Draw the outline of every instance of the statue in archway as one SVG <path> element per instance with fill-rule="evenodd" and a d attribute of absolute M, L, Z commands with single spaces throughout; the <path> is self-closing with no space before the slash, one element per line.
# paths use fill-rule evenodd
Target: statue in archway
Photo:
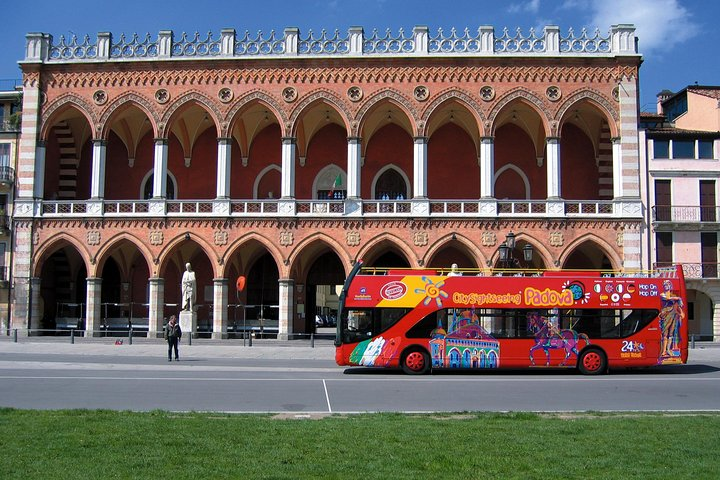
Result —
<path fill-rule="evenodd" d="M 196 278 L 195 273 L 192 269 L 190 263 L 186 263 L 186 270 L 183 274 L 181 283 L 182 299 L 182 311 L 192 311 L 195 304 L 196 296 Z"/>

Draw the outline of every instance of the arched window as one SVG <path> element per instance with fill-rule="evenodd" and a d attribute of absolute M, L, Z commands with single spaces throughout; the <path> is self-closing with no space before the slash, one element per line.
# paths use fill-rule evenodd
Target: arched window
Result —
<path fill-rule="evenodd" d="M 150 174 L 146 179 L 143 188 L 143 199 L 151 199 L 153 196 L 154 173 L 150 173 Z M 175 184 L 170 174 L 168 174 L 166 181 L 166 199 L 175 199 Z"/>
<path fill-rule="evenodd" d="M 374 199 L 385 200 L 400 200 L 408 198 L 407 185 L 403 176 L 395 168 L 388 168 L 379 176 L 375 185 L 374 194 Z"/>

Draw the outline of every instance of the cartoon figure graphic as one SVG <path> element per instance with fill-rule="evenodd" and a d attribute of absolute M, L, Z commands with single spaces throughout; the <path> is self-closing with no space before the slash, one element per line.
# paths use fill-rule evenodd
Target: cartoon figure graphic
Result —
<path fill-rule="evenodd" d="M 664 291 L 660 294 L 662 308 L 659 315 L 660 323 L 661 335 L 660 356 L 659 363 L 672 363 L 678 360 L 681 356 L 680 347 L 680 327 L 685 316 L 684 312 L 682 299 L 676 292 L 672 291 L 672 283 L 668 280 L 662 283 Z"/>
<path fill-rule="evenodd" d="M 536 343 L 529 349 L 529 356 L 532 366 L 536 365 L 533 356 L 534 351 L 541 349 L 545 352 L 546 358 L 546 366 L 550 366 L 550 350 L 555 349 L 563 349 L 565 352 L 565 357 L 559 365 L 563 367 L 572 355 L 578 356 L 578 345 L 580 341 L 584 341 L 586 345 L 590 344 L 588 337 L 583 333 L 579 333 L 570 329 L 559 329 L 546 317 L 541 316 L 538 312 L 531 312 L 527 314 L 528 325 L 527 329 L 534 334 Z"/>

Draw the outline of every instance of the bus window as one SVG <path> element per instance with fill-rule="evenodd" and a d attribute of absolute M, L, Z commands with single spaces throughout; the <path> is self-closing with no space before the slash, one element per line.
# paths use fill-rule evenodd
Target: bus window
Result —
<path fill-rule="evenodd" d="M 379 319 L 380 323 L 379 327 L 376 332 L 377 333 L 383 332 L 388 329 L 394 325 L 412 309 L 409 308 L 383 308 L 379 309 L 380 317 Z"/>
<path fill-rule="evenodd" d="M 365 340 L 381 333 L 393 326 L 411 309 L 407 308 L 370 308 L 368 309 L 350 309 L 343 312 L 343 317 L 348 316 L 341 320 L 343 327 L 343 337 L 344 341 L 353 342 Z"/>
<path fill-rule="evenodd" d="M 446 331 L 447 329 L 447 315 L 445 310 L 441 310 L 439 311 L 431 312 L 423 318 L 411 328 L 410 328 L 406 334 L 406 338 L 431 338 L 434 330 L 439 326 Z"/>

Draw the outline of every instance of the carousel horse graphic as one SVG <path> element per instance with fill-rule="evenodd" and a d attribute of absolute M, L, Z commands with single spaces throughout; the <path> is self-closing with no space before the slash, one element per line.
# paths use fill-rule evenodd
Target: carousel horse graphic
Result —
<path fill-rule="evenodd" d="M 546 317 L 541 316 L 536 312 L 531 312 L 527 314 L 528 325 L 527 326 L 528 331 L 533 332 L 536 343 L 529 349 L 529 356 L 532 366 L 536 365 L 533 356 L 533 352 L 539 349 L 544 350 L 546 357 L 546 366 L 550 366 L 550 350 L 555 349 L 564 349 L 565 353 L 565 357 L 559 366 L 564 366 L 572 354 L 578 357 L 578 343 L 582 340 L 587 345 L 591 344 L 588 338 L 584 333 L 579 333 L 570 329 L 564 329 L 560 330 Z"/>

